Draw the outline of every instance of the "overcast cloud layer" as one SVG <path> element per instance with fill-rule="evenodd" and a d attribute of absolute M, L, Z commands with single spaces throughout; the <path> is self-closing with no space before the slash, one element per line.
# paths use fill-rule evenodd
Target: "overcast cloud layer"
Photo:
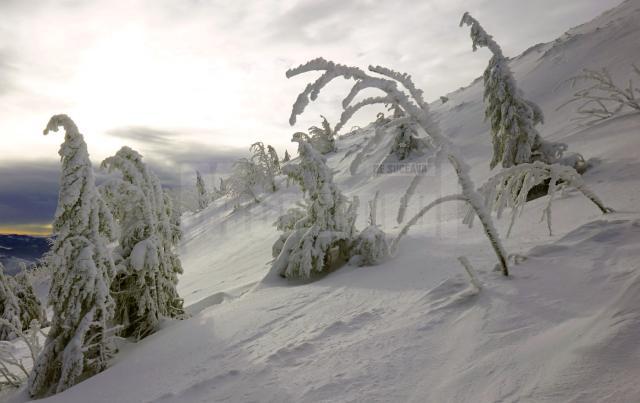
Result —
<path fill-rule="evenodd" d="M 501 0 L 422 0 L 378 1 L 312 0 L 304 1 L 110 0 L 90 1 L 68 0 L 1 0 L 0 7 L 0 131 L 2 138 L 0 177 L 8 176 L 8 166 L 30 167 L 26 170 L 12 169 L 10 179 L 3 179 L 0 206 L 13 205 L 0 216 L 0 226 L 45 220 L 52 209 L 22 203 L 14 191 L 27 189 L 54 175 L 36 177 L 37 170 L 53 167 L 62 135 L 42 136 L 42 128 L 52 113 L 67 113 L 74 119 L 86 137 L 94 165 L 126 143 L 136 149 L 156 165 L 165 181 L 172 182 L 197 166 L 217 167 L 227 164 L 258 140 L 273 144 L 282 153 L 286 146 L 291 152 L 290 133 L 318 123 L 318 114 L 324 114 L 334 124 L 344 85 L 332 85 L 294 129 L 287 124 L 292 102 L 306 84 L 305 78 L 285 79 L 285 70 L 318 56 L 364 67 L 375 63 L 411 74 L 430 100 L 463 86 L 480 75 L 490 57 L 485 49 L 472 54 L 468 30 L 457 27 L 463 11 L 470 11 L 501 44 L 506 55 L 515 56 L 536 43 L 553 40 L 569 28 L 589 20 L 621 2 L 617 0 L 547 0 L 525 1 Z"/>

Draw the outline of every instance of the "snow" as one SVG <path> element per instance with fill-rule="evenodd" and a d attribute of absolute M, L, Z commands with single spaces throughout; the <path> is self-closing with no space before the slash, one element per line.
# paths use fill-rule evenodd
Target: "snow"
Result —
<path fill-rule="evenodd" d="M 508 278 L 492 270 L 497 260 L 480 228 L 468 229 L 462 222 L 462 203 L 441 203 L 418 221 L 398 245 L 396 256 L 374 267 L 347 266 L 311 282 L 296 282 L 266 277 L 272 260 L 271 247 L 280 234 L 272 224 L 301 198 L 300 190 L 279 177 L 278 192 L 261 194 L 261 203 L 246 205 L 232 213 L 232 204 L 220 198 L 200 213 L 183 215 L 184 238 L 179 252 L 185 272 L 177 285 L 192 318 L 164 323 L 162 330 L 133 345 L 125 344 L 109 369 L 43 402 L 308 402 L 640 402 L 640 344 L 636 341 L 640 330 L 640 211 L 640 116 L 628 114 L 588 127 L 576 127 L 569 119 L 574 116 L 571 109 L 556 110 L 573 92 L 563 82 L 584 68 L 608 68 L 621 83 L 631 74 L 630 64 L 640 52 L 640 1 L 632 0 L 552 42 L 538 45 L 512 60 L 511 68 L 526 96 L 542 108 L 547 122 L 538 128 L 543 139 L 567 143 L 572 150 L 594 160 L 583 178 L 586 185 L 617 213 L 604 215 L 576 191 L 556 196 L 553 206 L 554 236 L 539 221 L 548 203 L 544 198 L 528 202 L 507 240 L 508 218 L 495 221 L 508 253 L 520 255 Z M 326 154 L 337 185 L 348 196 L 370 201 L 379 190 L 377 225 L 392 237 L 401 232 L 396 220 L 400 199 L 415 175 L 373 175 L 378 162 L 388 154 L 388 141 L 369 142 L 377 134 L 372 126 L 335 141 L 338 152 Z M 430 104 L 443 130 L 469 165 L 471 177 L 478 186 L 490 177 L 491 142 L 487 124 L 483 123 L 482 82 L 446 95 L 450 101 Z M 452 168 L 445 163 L 427 173 L 410 200 L 405 217 L 411 217 L 435 199 L 460 192 Z M 457 259 L 467 257 L 482 288 L 478 291 Z M 357 228 L 365 229 L 367 216 L 363 206 L 358 217 Z M 28 399 L 23 390 L 10 400 L 18 403 Z M 298 110 L 307 104 L 299 99 Z"/>

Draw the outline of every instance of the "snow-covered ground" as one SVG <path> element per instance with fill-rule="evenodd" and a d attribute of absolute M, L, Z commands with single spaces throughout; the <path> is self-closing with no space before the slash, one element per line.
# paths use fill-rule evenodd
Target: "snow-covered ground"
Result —
<path fill-rule="evenodd" d="M 631 63 L 640 61 L 640 1 L 628 0 L 617 8 L 547 44 L 537 45 L 513 60 L 512 67 L 522 89 L 545 111 L 546 123 L 539 129 L 544 138 L 568 143 L 569 149 L 592 159 L 593 166 L 584 176 L 586 184 L 617 212 L 604 216 L 578 192 L 567 192 L 553 203 L 553 236 L 540 221 L 546 200 L 530 201 L 505 244 L 509 253 L 518 253 L 527 259 L 513 267 L 509 279 L 492 270 L 496 259 L 480 229 L 462 226 L 460 205 L 445 205 L 428 214 L 402 241 L 396 257 L 376 267 L 346 266 L 311 283 L 296 283 L 266 278 L 271 258 L 271 246 L 279 235 L 271 223 L 300 197 L 300 191 L 281 182 L 279 192 L 263 196 L 263 203 L 232 213 L 230 206 L 219 200 L 203 212 L 182 217 L 185 234 L 180 252 L 185 272 L 178 287 L 193 317 L 166 323 L 162 330 L 138 343 L 124 345 L 111 368 L 46 401 L 51 402 L 599 402 L 640 402 L 640 217 L 640 115 L 624 115 L 586 128 L 574 126 L 572 108 L 555 111 L 573 92 L 565 81 L 585 68 L 607 67 L 621 84 L 631 75 Z M 388 151 L 388 138 L 371 147 L 358 165 L 352 162 L 374 135 L 372 129 L 338 140 L 338 152 L 329 156 L 329 165 L 336 170 L 336 181 L 346 194 L 361 196 L 359 228 L 365 227 L 367 201 L 381 191 L 378 222 L 390 236 L 399 233 L 396 217 L 400 199 L 413 176 L 407 175 L 373 175 L 376 165 Z M 482 82 L 449 94 L 449 102 L 432 104 L 445 133 L 450 136 L 470 164 L 478 187 L 488 176 L 491 147 L 487 126 L 483 121 Z M 430 170 L 411 201 L 407 217 L 439 196 L 455 192 L 457 184 L 447 165 Z M 466 255 L 476 269 L 483 286 L 480 292 L 471 286 L 456 257 Z M 504 218 L 497 224 L 503 237 L 509 222 Z M 12 401 L 27 400 L 23 390 Z"/>

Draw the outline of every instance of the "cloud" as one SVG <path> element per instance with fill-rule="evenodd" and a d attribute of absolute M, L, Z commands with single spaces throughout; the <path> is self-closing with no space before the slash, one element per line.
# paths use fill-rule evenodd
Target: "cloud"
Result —
<path fill-rule="evenodd" d="M 132 140 L 139 143 L 148 144 L 158 146 L 165 146 L 176 140 L 177 137 L 179 137 L 179 133 L 139 126 L 139 127 L 134 126 L 132 127 L 118 128 L 107 131 L 107 134 L 114 137 L 126 140 Z"/>
<path fill-rule="evenodd" d="M 131 146 L 141 153 L 165 186 L 171 187 L 190 186 L 196 169 L 205 174 L 227 175 L 234 161 L 248 154 L 248 148 L 224 147 L 215 147 L 195 141 L 185 134 L 189 130 L 160 130 L 155 128 L 140 126 L 110 129 L 107 133 L 113 136 L 136 144 Z M 199 138 L 216 135 L 216 132 L 204 132 L 194 136 Z"/>
<path fill-rule="evenodd" d="M 0 165 L 0 216 L 0 225 L 5 226 L 14 226 L 20 224 L 28 224 L 43 225 L 51 222 L 57 205 L 60 169 L 58 164 L 51 162 L 34 163 L 19 163 L 8 166 Z"/>

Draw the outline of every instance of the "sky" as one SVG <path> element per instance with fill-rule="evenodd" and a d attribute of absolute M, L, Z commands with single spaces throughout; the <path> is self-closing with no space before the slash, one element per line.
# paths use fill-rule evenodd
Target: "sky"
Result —
<path fill-rule="evenodd" d="M 274 145 L 281 154 L 294 151 L 290 134 L 320 123 L 320 113 L 336 124 L 347 83 L 332 83 L 293 128 L 288 123 L 292 103 L 313 75 L 286 80 L 285 71 L 319 55 L 337 62 L 364 67 L 377 64 L 411 74 L 429 101 L 468 84 L 482 73 L 490 57 L 485 49 L 472 53 L 468 29 L 457 26 L 463 12 L 469 11 L 501 45 L 505 54 L 515 56 L 537 43 L 545 42 L 619 4 L 621 0 L 396 0 L 303 0 L 0 0 L 0 233 L 48 234 L 57 201 L 59 166 L 57 151 L 63 138 L 61 134 L 42 136 L 42 130 L 52 114 L 67 113 L 84 133 L 94 166 L 126 144 L 142 153 L 166 186 L 190 186 L 196 168 L 210 177 L 227 172 L 233 160 L 245 155 L 255 140 Z M 379 110 L 372 109 L 355 118 L 353 124 L 363 124 Z"/>

